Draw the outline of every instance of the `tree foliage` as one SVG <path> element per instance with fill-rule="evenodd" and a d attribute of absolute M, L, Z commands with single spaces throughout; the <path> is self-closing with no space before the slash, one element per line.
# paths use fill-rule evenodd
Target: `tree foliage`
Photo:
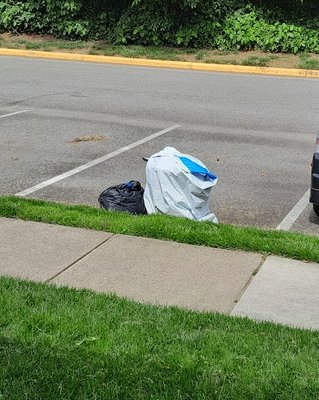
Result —
<path fill-rule="evenodd" d="M 310 0 L 153 0 L 0 0 L 0 30 L 5 31 L 33 33 L 47 33 L 71 39 L 105 39 L 114 43 L 129 44 L 158 45 L 221 48 L 260 49 L 264 50 L 292 52 L 309 51 L 319 52 L 318 38 L 319 20 L 319 1 Z"/>

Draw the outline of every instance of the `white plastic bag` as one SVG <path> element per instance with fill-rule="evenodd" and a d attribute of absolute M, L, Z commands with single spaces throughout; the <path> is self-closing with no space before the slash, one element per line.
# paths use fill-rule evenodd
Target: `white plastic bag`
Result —
<path fill-rule="evenodd" d="M 149 158 L 146 167 L 146 187 L 144 195 L 144 201 L 148 214 L 159 213 L 185 217 L 193 220 L 204 221 L 208 220 L 217 223 L 219 223 L 214 213 L 210 212 L 209 207 L 209 198 L 212 188 L 217 182 L 217 177 L 210 173 L 202 162 L 192 156 L 183 154 L 171 147 L 166 147 L 165 149 Z"/>

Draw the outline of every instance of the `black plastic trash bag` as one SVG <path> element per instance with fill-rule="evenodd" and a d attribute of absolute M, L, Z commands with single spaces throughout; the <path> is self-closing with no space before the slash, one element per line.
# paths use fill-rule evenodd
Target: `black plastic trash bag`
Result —
<path fill-rule="evenodd" d="M 98 199 L 101 207 L 108 210 L 123 211 L 132 214 L 147 214 L 143 198 L 144 190 L 139 181 L 131 181 L 126 183 L 111 187 L 107 189 L 101 193 Z"/>

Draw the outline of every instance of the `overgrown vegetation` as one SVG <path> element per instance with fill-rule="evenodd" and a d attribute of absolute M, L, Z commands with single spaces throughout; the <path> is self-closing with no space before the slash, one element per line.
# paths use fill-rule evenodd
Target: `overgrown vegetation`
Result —
<path fill-rule="evenodd" d="M 103 39 L 115 44 L 138 44 L 142 45 L 230 49 L 240 49 L 244 50 L 257 49 L 265 51 L 295 53 L 305 51 L 319 53 L 319 3 L 312 0 L 283 0 L 279 2 L 271 0 L 119 0 L 0 0 L 0 30 L 18 33 L 47 33 L 70 39 Z"/>

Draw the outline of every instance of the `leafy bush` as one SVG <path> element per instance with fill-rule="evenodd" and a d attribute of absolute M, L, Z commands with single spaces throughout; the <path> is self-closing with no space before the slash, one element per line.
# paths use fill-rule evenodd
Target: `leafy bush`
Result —
<path fill-rule="evenodd" d="M 222 24 L 226 16 L 243 5 L 243 1 L 233 0 L 136 0 L 124 13 L 118 23 L 114 32 L 113 39 L 114 43 L 122 43 L 154 45 L 164 45 L 190 47 L 216 47 L 216 36 L 222 31 Z"/>
<path fill-rule="evenodd" d="M 203 48 L 203 47 L 210 48 L 208 47 L 215 48 L 217 44 L 216 41 L 217 36 L 221 33 L 222 28 L 222 24 L 214 20 L 210 21 L 205 21 L 197 23 L 189 27 L 183 27 L 176 32 L 175 39 L 175 45 L 186 47 L 194 47 Z"/>
<path fill-rule="evenodd" d="M 279 2 L 274 0 L 18 0 L 0 0 L 0 30 L 18 33 L 49 33 L 59 37 L 74 39 L 105 39 L 116 44 L 136 44 L 158 46 L 157 45 L 205 48 L 236 49 L 260 49 L 265 51 L 294 53 L 306 51 L 319 53 L 319 2 L 312 0 L 284 0 Z"/>
<path fill-rule="evenodd" d="M 207 48 L 236 49 L 248 50 L 253 49 L 258 49 L 266 51 L 295 53 L 306 51 L 319 52 L 319 35 L 315 29 L 309 29 L 308 26 L 315 26 L 319 19 L 304 20 L 305 26 L 273 20 L 279 16 L 283 19 L 284 11 L 278 8 L 278 4 L 267 10 L 263 8 L 245 4 L 248 1 L 219 0 L 137 0 L 124 13 L 117 24 L 112 37 L 113 42 L 125 44 L 160 45 Z M 290 19 L 297 18 L 297 13 L 290 13 Z M 306 15 L 299 6 L 299 16 Z"/>
<path fill-rule="evenodd" d="M 86 37 L 88 33 L 89 22 L 76 18 L 81 6 L 79 2 L 71 0 L 63 1 L 44 0 L 32 1 L 0 1 L 0 29 L 11 31 L 18 33 L 22 32 L 31 33 L 50 33 L 59 36 L 72 37 Z"/>
<path fill-rule="evenodd" d="M 111 26 L 115 24 L 116 16 L 122 12 L 123 8 L 127 7 L 132 2 L 128 0 L 58 0 L 22 0 L 18 1 L 10 0 L 0 0 L 0 30 L 18 33 L 47 33 L 62 37 L 73 39 L 78 38 L 86 39 L 107 37 Z"/>
<path fill-rule="evenodd" d="M 315 52 L 319 52 L 319 31 L 309 29 L 299 26 L 277 22 L 272 24 L 264 20 L 259 13 L 253 10 L 247 12 L 240 10 L 231 15 L 225 22 L 222 35 L 218 40 L 218 46 L 226 49 L 233 48 L 245 50 L 258 49 L 265 51 L 294 53 L 306 51 Z"/>
<path fill-rule="evenodd" d="M 3 30 L 11 30 L 15 32 L 27 32 L 33 29 L 34 22 L 36 18 L 37 8 L 36 10 L 35 4 L 29 3 L 15 2 L 17 3 L 10 2 L 6 2 L 0 1 L 0 28 Z"/>
<path fill-rule="evenodd" d="M 173 23 L 172 19 L 167 12 L 162 13 L 158 11 L 153 12 L 146 7 L 142 6 L 138 8 L 130 8 L 122 15 L 115 28 L 114 32 L 111 36 L 111 40 L 116 44 L 131 44 L 135 43 L 145 45 L 173 45 L 173 37 L 172 33 L 173 27 Z"/>

